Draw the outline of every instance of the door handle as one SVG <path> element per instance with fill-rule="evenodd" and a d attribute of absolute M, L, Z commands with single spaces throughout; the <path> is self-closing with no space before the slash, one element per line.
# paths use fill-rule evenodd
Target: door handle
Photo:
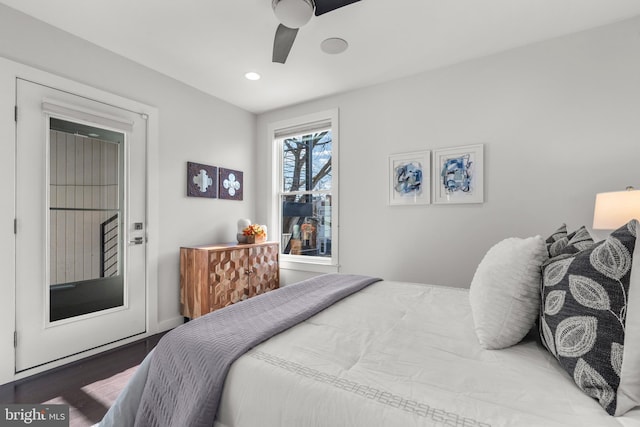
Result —
<path fill-rule="evenodd" d="M 136 237 L 128 242 L 132 245 L 139 245 L 144 243 L 144 238 L 142 237 Z"/>

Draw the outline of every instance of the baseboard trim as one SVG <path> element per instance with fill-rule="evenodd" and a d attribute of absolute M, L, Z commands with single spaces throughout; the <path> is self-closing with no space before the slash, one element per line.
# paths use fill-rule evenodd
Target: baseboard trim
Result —
<path fill-rule="evenodd" d="M 163 332 L 174 328 L 184 323 L 184 317 L 180 316 L 174 318 L 168 319 L 158 323 L 158 332 Z"/>

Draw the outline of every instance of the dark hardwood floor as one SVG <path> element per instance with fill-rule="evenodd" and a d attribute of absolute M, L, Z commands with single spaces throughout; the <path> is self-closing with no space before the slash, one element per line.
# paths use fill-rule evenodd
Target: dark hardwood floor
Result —
<path fill-rule="evenodd" d="M 0 403 L 44 403 L 69 405 L 70 427 L 92 426 L 100 421 L 145 356 L 153 349 L 163 334 L 158 334 L 148 338 L 39 374 L 8 384 L 0 386 Z"/>

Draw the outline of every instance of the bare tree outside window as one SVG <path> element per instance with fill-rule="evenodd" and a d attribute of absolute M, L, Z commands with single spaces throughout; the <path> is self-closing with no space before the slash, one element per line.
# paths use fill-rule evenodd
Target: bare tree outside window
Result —
<path fill-rule="evenodd" d="M 331 232 L 332 140 L 331 129 L 285 138 L 282 144 L 282 174 L 283 178 L 282 199 L 282 233 L 289 238 L 283 241 L 283 253 L 287 254 L 331 257 Z"/>

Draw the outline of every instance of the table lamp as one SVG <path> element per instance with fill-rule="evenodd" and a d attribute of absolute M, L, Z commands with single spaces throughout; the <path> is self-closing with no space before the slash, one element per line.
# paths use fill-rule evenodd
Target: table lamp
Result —
<path fill-rule="evenodd" d="M 640 219 L 640 190 L 636 190 L 630 186 L 624 191 L 598 193 L 596 196 L 593 225 L 593 229 L 608 230 L 614 230 L 627 223 L 632 219 Z"/>

